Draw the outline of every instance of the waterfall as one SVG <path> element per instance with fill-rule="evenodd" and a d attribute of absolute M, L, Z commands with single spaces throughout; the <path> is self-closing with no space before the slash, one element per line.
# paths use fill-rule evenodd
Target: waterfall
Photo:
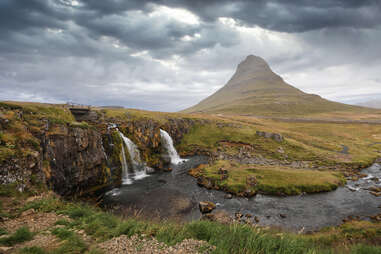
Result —
<path fill-rule="evenodd" d="M 122 176 L 122 183 L 123 185 L 127 185 L 132 184 L 132 180 L 130 178 L 128 170 L 128 166 L 126 158 L 125 153 L 124 145 L 122 144 Z"/>
<path fill-rule="evenodd" d="M 160 132 L 162 140 L 162 141 L 168 153 L 168 155 L 172 164 L 178 164 L 183 162 L 187 160 L 185 159 L 181 159 L 176 150 L 173 144 L 173 141 L 169 134 L 165 131 L 161 129 L 160 128 Z"/>
<path fill-rule="evenodd" d="M 132 175 L 134 180 L 137 180 L 142 179 L 148 176 L 146 171 L 151 171 L 152 169 L 147 166 L 141 159 L 140 153 L 137 146 L 128 138 L 125 136 L 119 130 L 119 133 L 122 139 L 124 144 L 127 148 L 132 166 L 132 171 L 134 172 L 130 175 Z M 128 178 L 130 174 L 128 173 L 127 162 L 126 165 L 127 176 Z M 122 151 L 124 155 L 124 146 L 122 146 Z M 124 169 L 123 167 L 123 171 L 124 173 Z"/>

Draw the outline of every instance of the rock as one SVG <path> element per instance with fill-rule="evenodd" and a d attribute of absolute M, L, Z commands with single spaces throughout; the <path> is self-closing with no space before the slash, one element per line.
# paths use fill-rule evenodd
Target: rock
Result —
<path fill-rule="evenodd" d="M 5 253 L 11 250 L 12 250 L 13 247 L 0 247 L 0 253 Z"/>
<path fill-rule="evenodd" d="M 381 192 L 381 187 L 372 186 L 367 190 L 374 192 Z"/>
<path fill-rule="evenodd" d="M 21 213 L 21 216 L 24 217 L 35 213 L 35 210 L 33 209 L 29 209 Z"/>
<path fill-rule="evenodd" d="M 283 142 L 284 140 L 283 136 L 281 134 L 275 133 L 271 133 L 259 131 L 256 131 L 256 135 L 266 138 L 270 138 L 278 142 Z"/>
<path fill-rule="evenodd" d="M 377 197 L 380 197 L 381 196 L 381 192 L 370 192 L 371 194 Z"/>
<path fill-rule="evenodd" d="M 217 206 L 213 203 L 208 201 L 201 201 L 203 202 L 199 202 L 199 208 L 201 213 L 203 214 L 212 212 L 216 207 Z"/>
<path fill-rule="evenodd" d="M 243 214 L 239 212 L 236 212 L 235 214 L 235 218 L 236 220 L 240 220 L 243 216 Z"/>
<path fill-rule="evenodd" d="M 217 211 L 212 213 L 204 214 L 201 219 L 204 220 L 214 221 L 219 222 L 224 224 L 228 224 L 232 222 L 232 220 L 228 213 L 226 211 L 220 210 L 222 211 Z"/>
<path fill-rule="evenodd" d="M 233 195 L 229 193 L 228 193 L 224 195 L 224 198 L 227 199 L 232 199 L 233 197 Z"/>
<path fill-rule="evenodd" d="M 381 222 L 381 214 L 378 215 L 372 216 L 369 217 L 373 220 L 379 222 Z"/>
<path fill-rule="evenodd" d="M 257 184 L 257 180 L 255 176 L 250 176 L 246 177 L 246 184 L 250 186 L 255 186 Z"/>
<path fill-rule="evenodd" d="M 257 193 L 255 191 L 250 189 L 246 189 L 243 194 L 245 197 L 251 197 L 255 195 Z"/>
<path fill-rule="evenodd" d="M 285 218 L 287 217 L 286 214 L 279 214 L 280 218 L 284 219 Z"/>
<path fill-rule="evenodd" d="M 210 181 L 212 180 L 210 180 L 205 177 L 201 176 L 197 178 L 197 184 L 200 186 L 204 187 L 208 189 L 212 189 L 213 185 L 214 184 Z"/>
<path fill-rule="evenodd" d="M 278 153 L 284 154 L 285 152 L 283 148 L 284 147 L 279 147 L 278 149 Z"/>

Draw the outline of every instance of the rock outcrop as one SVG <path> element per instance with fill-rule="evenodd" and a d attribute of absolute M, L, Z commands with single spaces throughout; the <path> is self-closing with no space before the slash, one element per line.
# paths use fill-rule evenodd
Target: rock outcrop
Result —
<path fill-rule="evenodd" d="M 100 133 L 90 128 L 83 129 L 78 127 L 72 128 L 65 126 L 61 126 L 58 133 L 48 134 L 44 135 L 42 140 L 43 156 L 43 171 L 45 174 L 47 183 L 51 186 L 54 191 L 62 195 L 80 194 L 83 191 L 105 185 L 110 182 L 111 177 L 111 173 L 109 169 L 106 165 L 106 156 L 102 146 L 102 137 Z"/>

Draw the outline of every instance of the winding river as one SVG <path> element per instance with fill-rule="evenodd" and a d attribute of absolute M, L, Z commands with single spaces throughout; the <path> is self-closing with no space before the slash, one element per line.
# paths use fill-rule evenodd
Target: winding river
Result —
<path fill-rule="evenodd" d="M 199 219 L 201 215 L 198 208 L 198 201 L 212 201 L 218 205 L 215 211 L 222 210 L 233 216 L 235 212 L 248 213 L 258 217 L 260 225 L 280 227 L 287 230 L 298 231 L 302 230 L 305 232 L 317 230 L 327 226 L 337 225 L 349 216 L 359 216 L 363 219 L 380 213 L 381 197 L 375 197 L 366 189 L 372 186 L 381 186 L 381 165 L 376 164 L 362 171 L 369 176 L 355 182 L 349 181 L 346 186 L 340 187 L 335 191 L 324 193 L 284 197 L 271 196 L 259 194 L 252 198 L 240 198 L 224 199 L 225 193 L 198 187 L 196 179 L 186 174 L 189 169 L 207 161 L 206 157 L 193 157 L 178 165 L 174 165 L 171 173 L 158 173 L 117 189 L 108 192 L 104 199 L 104 206 L 113 206 L 116 213 L 127 214 L 138 214 L 152 218 L 169 219 L 187 221 Z M 377 184 L 370 177 L 376 177 L 380 180 Z"/>

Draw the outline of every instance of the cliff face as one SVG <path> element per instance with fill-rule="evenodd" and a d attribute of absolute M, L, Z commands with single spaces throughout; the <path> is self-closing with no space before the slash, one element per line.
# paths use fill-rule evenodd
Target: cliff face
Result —
<path fill-rule="evenodd" d="M 56 192 L 63 195 L 79 194 L 88 189 L 106 185 L 111 182 L 111 172 L 106 163 L 106 155 L 103 149 L 102 142 L 102 137 L 100 133 L 90 128 L 85 129 L 77 127 L 72 128 L 65 126 L 60 126 L 57 133 L 44 135 L 42 140 L 43 160 L 43 171 L 46 177 L 46 181 L 51 188 Z"/>
<path fill-rule="evenodd" d="M 92 121 L 77 123 L 69 110 L 65 108 L 53 108 L 49 107 L 39 108 L 0 104 L 0 184 L 17 184 L 18 188 L 23 189 L 36 183 L 41 183 L 63 196 L 81 195 L 104 187 L 115 186 L 121 184 L 121 155 L 123 142 L 117 130 L 106 127 L 115 120 L 104 117 L 97 122 Z M 193 127 L 197 120 L 181 118 L 172 118 L 161 121 L 146 117 L 118 119 L 118 129 L 133 141 L 138 147 L 144 160 L 148 165 L 156 170 L 165 169 L 168 162 L 163 159 L 162 155 L 164 151 L 161 143 L 160 128 L 165 130 L 173 137 L 175 145 L 179 143 L 185 134 Z"/>

